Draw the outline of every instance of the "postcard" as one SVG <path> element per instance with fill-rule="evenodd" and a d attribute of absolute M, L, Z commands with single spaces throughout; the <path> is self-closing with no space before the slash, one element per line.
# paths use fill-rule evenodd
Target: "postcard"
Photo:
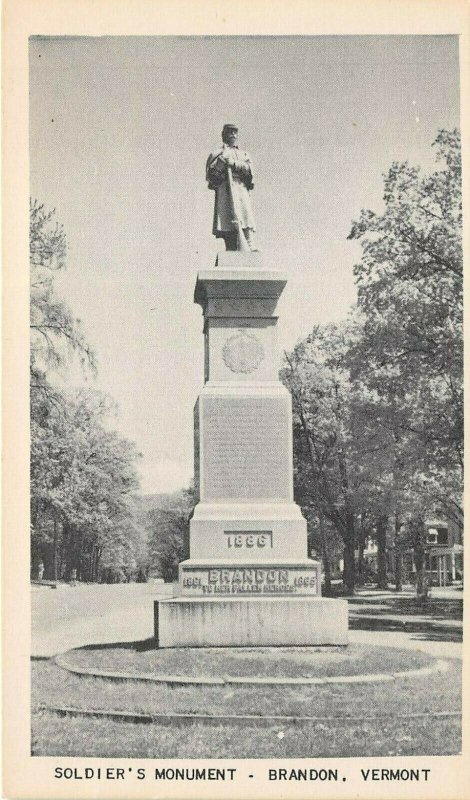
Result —
<path fill-rule="evenodd" d="M 463 246 L 468 225 L 461 201 L 467 187 L 469 8 L 465 2 L 184 2 L 6 1 L 3 15 L 4 469 L 3 540 L 4 794 L 5 798 L 397 798 L 465 798 L 470 775 L 468 740 L 468 664 L 464 658 L 464 580 Z"/>

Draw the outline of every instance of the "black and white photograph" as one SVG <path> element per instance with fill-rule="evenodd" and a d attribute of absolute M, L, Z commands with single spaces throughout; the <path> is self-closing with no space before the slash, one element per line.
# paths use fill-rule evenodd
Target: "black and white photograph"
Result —
<path fill-rule="evenodd" d="M 120 796 L 202 797 L 206 786 L 219 797 L 255 797 L 261 771 L 265 797 L 355 796 L 348 772 L 355 764 L 364 797 L 421 797 L 447 758 L 462 756 L 463 528 L 464 413 L 461 98 L 462 47 L 457 33 L 254 35 L 119 35 L 45 34 L 42 29 L 28 36 L 29 328 L 29 484 L 30 510 L 28 591 L 30 595 L 30 742 L 24 743 L 33 762 L 46 758 L 56 796 Z M 455 797 L 450 783 L 435 797 Z M 258 760 L 243 776 L 239 765 Z"/>

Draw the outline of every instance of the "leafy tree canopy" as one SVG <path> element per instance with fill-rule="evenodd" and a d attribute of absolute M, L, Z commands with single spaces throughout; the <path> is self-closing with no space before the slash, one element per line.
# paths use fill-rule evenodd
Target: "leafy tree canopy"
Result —
<path fill-rule="evenodd" d="M 65 268 L 67 244 L 64 229 L 58 222 L 54 221 L 55 211 L 46 211 L 44 206 L 36 201 L 30 201 L 30 310 L 32 386 L 38 389 L 44 388 L 42 379 L 48 370 L 58 370 L 66 365 L 72 352 L 77 354 L 83 366 L 96 367 L 94 354 L 83 333 L 80 320 L 76 319 L 65 303 L 57 297 L 54 283 L 55 275 Z"/>
<path fill-rule="evenodd" d="M 363 253 L 361 261 L 354 270 L 358 287 L 358 305 L 363 317 L 363 334 L 349 355 L 352 378 L 361 381 L 368 392 L 369 416 L 391 433 L 404 461 L 414 460 L 416 471 L 415 487 L 431 485 L 437 490 L 439 483 L 447 488 L 438 493 L 443 497 L 451 490 L 453 504 L 461 491 L 463 463 L 463 303 L 461 161 L 459 132 L 440 131 L 434 143 L 439 169 L 427 176 L 407 163 L 394 163 L 385 178 L 383 214 L 363 210 L 359 220 L 353 224 L 350 237 L 361 241 Z"/>

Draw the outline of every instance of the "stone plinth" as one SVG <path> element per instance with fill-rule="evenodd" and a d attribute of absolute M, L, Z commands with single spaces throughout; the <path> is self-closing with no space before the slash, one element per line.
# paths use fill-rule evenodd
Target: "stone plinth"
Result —
<path fill-rule="evenodd" d="M 203 309 L 205 358 L 204 385 L 194 409 L 195 492 L 196 504 L 190 523 L 188 557 L 180 564 L 177 598 L 156 604 L 156 629 L 159 647 L 347 644 L 347 603 L 321 598 L 320 564 L 308 558 L 306 522 L 293 498 L 292 408 L 290 394 L 278 379 L 277 304 L 286 283 L 286 275 L 276 270 L 263 268 L 261 253 L 220 253 L 215 268 L 198 273 L 194 299 Z"/>
<path fill-rule="evenodd" d="M 302 560 L 307 558 L 306 525 L 298 507 L 293 503 L 213 503 L 201 503 L 196 506 L 190 525 L 191 536 L 190 545 L 191 558 L 199 559 L 210 558 L 219 560 L 229 558 L 233 561 L 241 561 L 250 559 L 253 564 L 263 561 L 293 559 Z"/>
<path fill-rule="evenodd" d="M 195 301 L 203 307 L 204 318 L 205 366 L 205 384 L 218 383 L 254 383 L 278 382 L 279 361 L 276 324 L 278 319 L 275 313 L 278 300 L 287 282 L 286 275 L 277 271 L 247 266 L 250 256 L 259 255 L 230 253 L 231 256 L 243 255 L 238 269 L 222 266 L 198 273 L 194 296 Z"/>
<path fill-rule="evenodd" d="M 158 647 L 198 647 L 287 646 L 346 645 L 348 641 L 347 601 L 316 597 L 277 597 L 273 598 L 177 598 L 155 602 L 155 635 Z"/>

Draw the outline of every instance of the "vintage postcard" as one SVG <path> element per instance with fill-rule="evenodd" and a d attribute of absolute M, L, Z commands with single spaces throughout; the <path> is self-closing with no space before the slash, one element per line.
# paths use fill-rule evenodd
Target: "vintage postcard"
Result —
<path fill-rule="evenodd" d="M 6 0 L 3 13 L 4 473 L 3 536 L 4 798 L 375 798 L 464 800 L 470 778 L 465 617 L 463 280 L 468 151 L 469 5 L 465 2 L 190 2 Z"/>

